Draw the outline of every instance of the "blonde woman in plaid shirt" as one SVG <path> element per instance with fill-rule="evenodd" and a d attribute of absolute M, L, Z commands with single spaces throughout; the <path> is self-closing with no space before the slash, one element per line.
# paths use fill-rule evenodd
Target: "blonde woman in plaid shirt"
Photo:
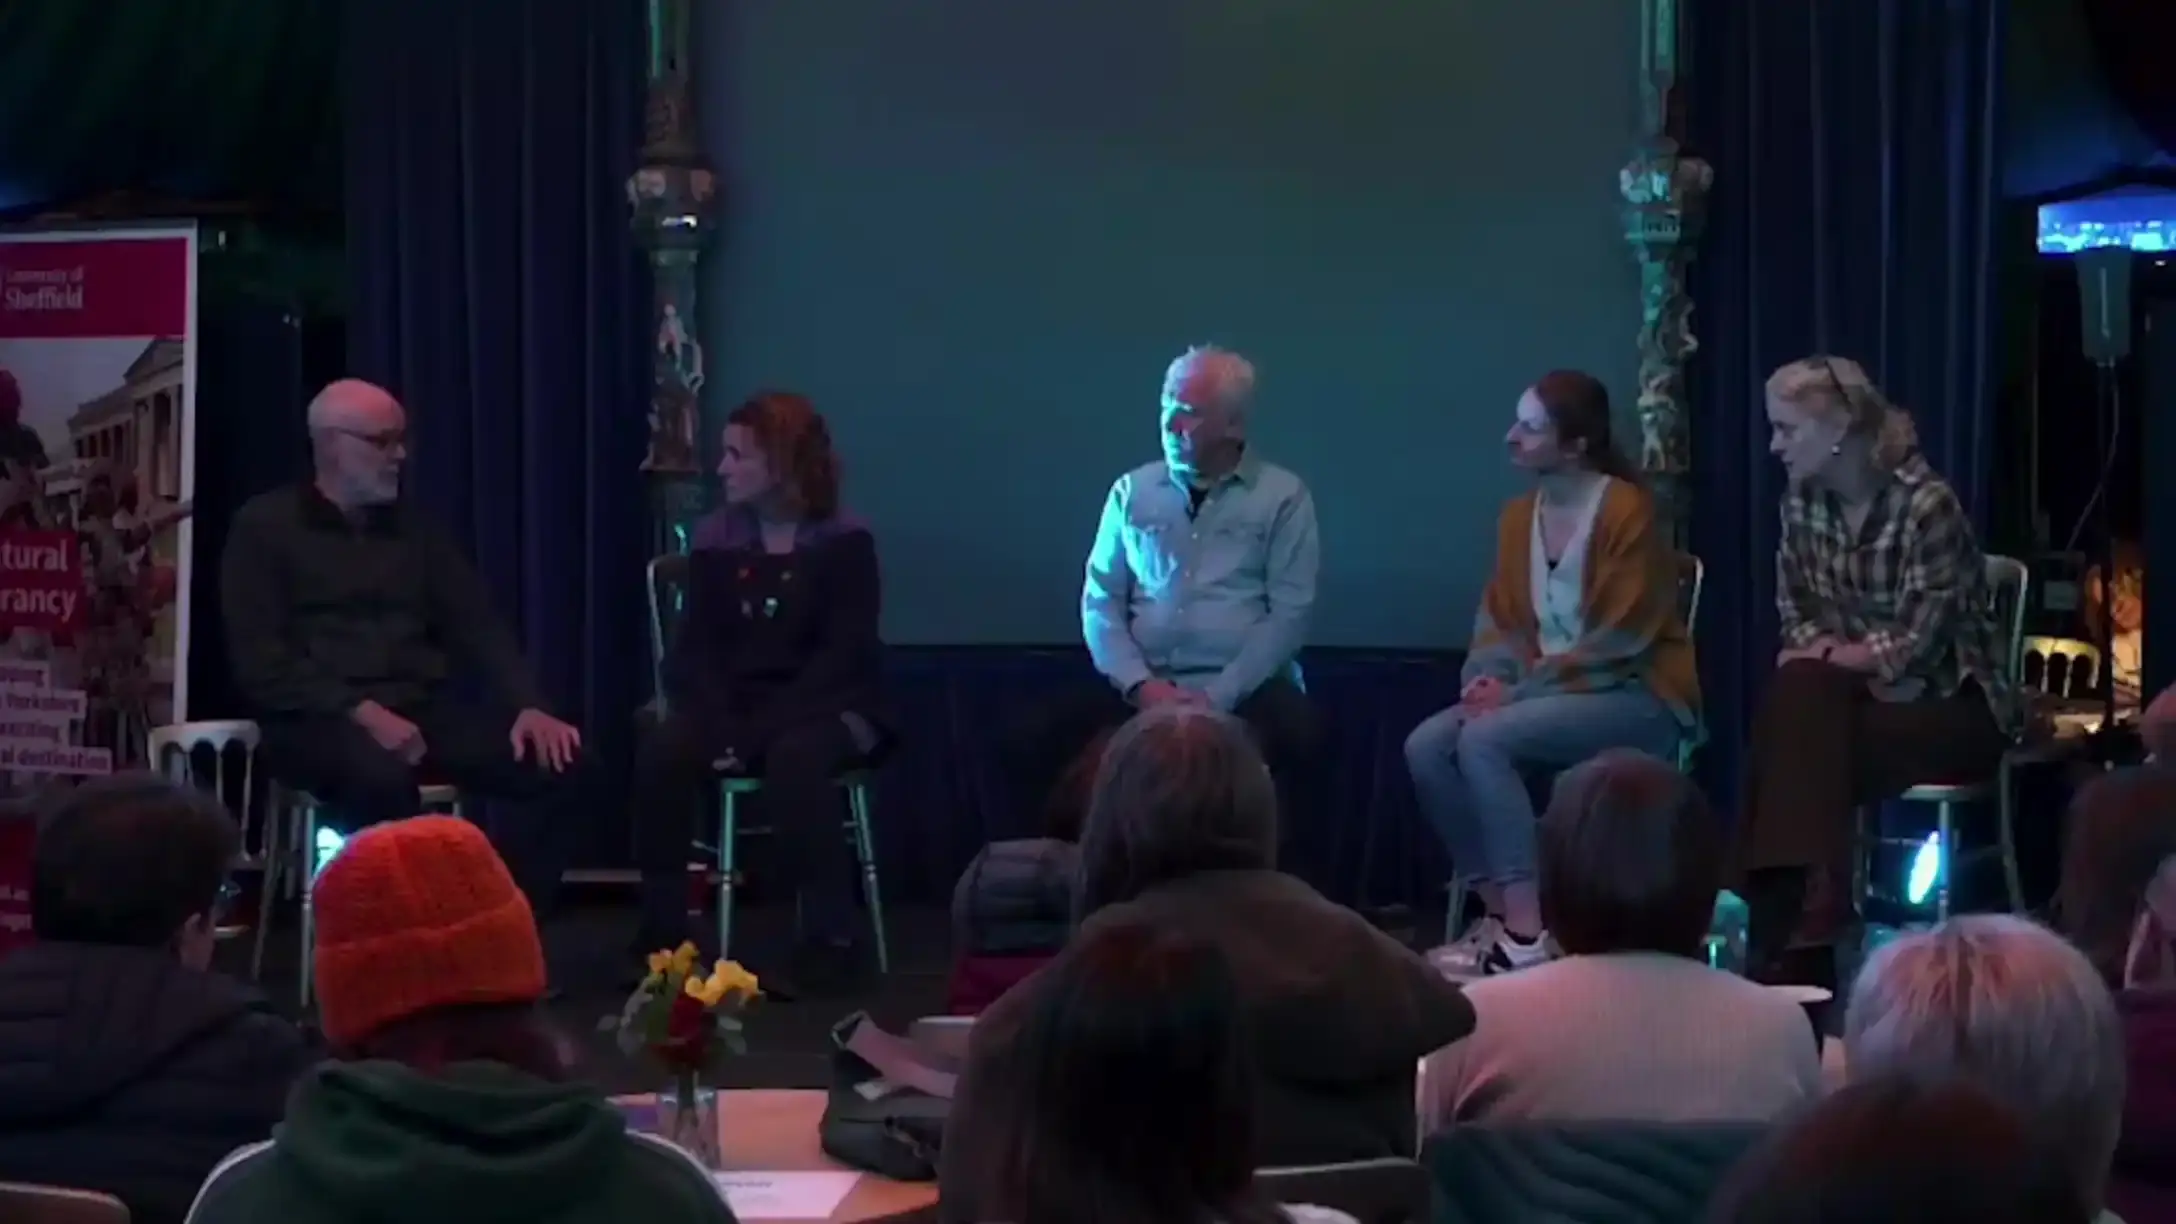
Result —
<path fill-rule="evenodd" d="M 1743 811 L 1737 824 L 1734 867 L 1749 909 L 1752 971 L 1771 980 L 1833 978 L 1830 950 L 1849 916 L 1850 847 L 1854 809 L 1928 781 L 1982 775 L 1996 766 L 2014 710 L 1985 585 L 1983 556 L 1962 503 L 1920 454 L 1911 418 L 1887 400 L 1859 365 L 1844 358 L 1810 357 L 1779 368 L 1765 387 L 1772 450 L 1787 471 L 1775 584 L 1781 636 L 1776 668 L 1753 722 Z"/>

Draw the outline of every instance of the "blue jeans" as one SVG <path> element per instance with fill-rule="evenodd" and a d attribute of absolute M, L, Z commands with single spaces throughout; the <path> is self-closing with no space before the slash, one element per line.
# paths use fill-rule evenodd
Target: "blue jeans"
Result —
<path fill-rule="evenodd" d="M 1405 754 L 1420 804 L 1461 874 L 1478 881 L 1506 884 L 1529 880 L 1535 872 L 1535 814 L 1525 775 L 1536 771 L 1569 768 L 1608 748 L 1633 748 L 1670 760 L 1684 732 L 1673 711 L 1645 688 L 1604 692 L 1537 696 L 1478 713 L 1454 705 L 1424 720 L 1406 737 Z"/>

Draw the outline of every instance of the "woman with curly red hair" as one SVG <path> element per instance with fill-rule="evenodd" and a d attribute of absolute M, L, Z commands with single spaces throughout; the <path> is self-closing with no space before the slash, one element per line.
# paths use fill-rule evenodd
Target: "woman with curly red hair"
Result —
<path fill-rule="evenodd" d="M 642 948 L 673 947 L 688 936 L 686 866 L 697 817 L 721 769 L 762 778 L 762 820 L 775 830 L 776 875 L 798 889 L 801 934 L 796 947 L 764 968 L 767 978 L 782 975 L 802 991 L 843 987 L 858 967 L 848 842 L 840 835 L 844 800 L 831 779 L 840 769 L 879 752 L 891 737 L 882 694 L 878 558 L 871 533 L 840 508 L 838 466 L 827 424 L 806 397 L 766 391 L 741 404 L 728 417 L 719 467 L 723 505 L 694 529 L 685 605 L 663 669 L 662 715 L 638 757 L 635 802 L 639 864 L 643 872 Z"/>

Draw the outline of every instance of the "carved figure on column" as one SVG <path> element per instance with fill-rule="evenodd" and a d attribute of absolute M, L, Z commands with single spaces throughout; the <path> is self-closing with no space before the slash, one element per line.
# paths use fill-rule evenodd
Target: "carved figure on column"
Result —
<path fill-rule="evenodd" d="M 647 446 L 641 469 L 649 476 L 657 551 L 685 550 L 689 526 L 702 509 L 705 487 L 701 440 L 707 435 L 700 396 L 706 376 L 698 307 L 699 259 L 713 229 L 719 182 L 703 152 L 693 100 L 690 0 L 648 0 L 649 67 L 644 139 L 639 166 L 625 184 L 635 231 L 648 251 L 653 275 L 653 385 L 646 420 Z"/>
<path fill-rule="evenodd" d="M 1686 362 L 1699 345 L 1691 326 L 1693 304 L 1687 288 L 1687 270 L 1696 252 L 1714 172 L 1707 162 L 1684 152 L 1676 136 L 1681 127 L 1677 73 L 1678 45 L 1684 13 L 1682 0 L 1644 0 L 1641 51 L 1643 138 L 1632 160 L 1620 172 L 1618 188 L 1625 205 L 1626 236 L 1642 271 L 1637 412 L 1641 433 L 1640 462 L 1680 548 L 1687 543 L 1690 506 L 1686 487 L 1691 459 L 1684 375 Z"/>

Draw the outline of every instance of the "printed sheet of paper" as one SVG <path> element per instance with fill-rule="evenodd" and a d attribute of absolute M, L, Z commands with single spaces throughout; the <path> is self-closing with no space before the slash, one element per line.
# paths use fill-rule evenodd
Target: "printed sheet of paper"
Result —
<path fill-rule="evenodd" d="M 740 1220 L 824 1220 L 829 1219 L 863 1175 L 850 1171 L 735 1172 L 716 1173 L 715 1179 L 733 1211 Z"/>

